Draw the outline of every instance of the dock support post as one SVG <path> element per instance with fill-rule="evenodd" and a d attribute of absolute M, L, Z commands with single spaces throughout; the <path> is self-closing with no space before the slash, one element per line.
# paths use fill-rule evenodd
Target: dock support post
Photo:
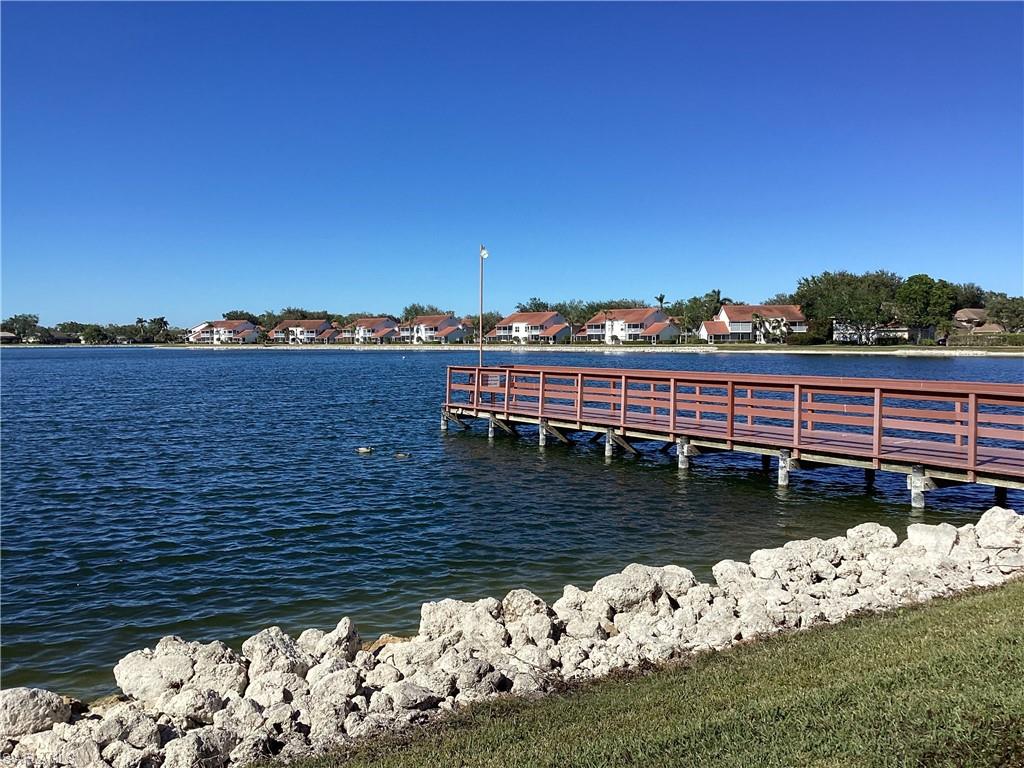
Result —
<path fill-rule="evenodd" d="M 679 469 L 687 469 L 690 467 L 689 442 L 689 438 L 677 438 L 677 461 Z"/>
<path fill-rule="evenodd" d="M 865 481 L 868 488 L 873 488 L 875 483 L 876 474 L 876 470 L 872 468 L 865 468 Z"/>
<path fill-rule="evenodd" d="M 995 502 L 996 506 L 1005 507 L 1007 503 L 1007 487 L 997 486 L 995 488 Z"/>
<path fill-rule="evenodd" d="M 926 476 L 923 465 L 915 465 L 907 479 L 907 486 L 911 493 L 911 507 L 914 509 L 923 509 L 925 506 L 925 491 L 933 490 L 936 486 L 934 481 Z"/>
<path fill-rule="evenodd" d="M 542 419 L 539 423 L 538 444 L 541 447 L 546 447 L 546 442 L 547 434 L 545 426 L 545 423 Z"/>
<path fill-rule="evenodd" d="M 495 436 L 495 418 L 492 414 L 488 419 L 488 426 L 487 435 L 489 439 L 493 439 Z"/>
<path fill-rule="evenodd" d="M 605 457 L 612 457 L 614 454 L 614 445 L 613 430 L 609 428 L 605 433 L 605 452 L 604 450 Z"/>
<path fill-rule="evenodd" d="M 761 461 L 762 471 L 766 473 L 770 471 L 771 458 L 769 454 L 761 454 Z"/>
<path fill-rule="evenodd" d="M 442 412 L 441 418 L 441 422 L 440 427 L 442 432 L 448 432 L 448 418 L 446 413 Z"/>
<path fill-rule="evenodd" d="M 790 457 L 791 453 L 789 449 L 780 449 L 778 456 L 778 469 L 777 484 L 781 487 L 785 487 L 789 485 Z"/>

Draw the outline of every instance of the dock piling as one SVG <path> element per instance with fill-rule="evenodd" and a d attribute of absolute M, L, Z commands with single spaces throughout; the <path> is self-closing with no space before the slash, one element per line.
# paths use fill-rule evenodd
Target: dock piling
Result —
<path fill-rule="evenodd" d="M 911 493 L 911 507 L 915 509 L 923 509 L 925 506 L 925 492 L 936 488 L 935 481 L 926 476 L 923 465 L 914 465 L 910 474 L 907 478 L 907 486 Z"/>
<path fill-rule="evenodd" d="M 448 418 L 446 413 L 442 413 L 441 418 L 440 428 L 442 432 L 448 432 Z"/>
<path fill-rule="evenodd" d="M 615 446 L 613 433 L 612 429 L 609 428 L 605 430 L 605 449 L 604 453 L 605 457 L 612 457 L 614 454 L 614 446 Z"/>
<path fill-rule="evenodd" d="M 866 485 L 869 489 L 874 487 L 876 475 L 876 470 L 872 468 L 865 468 L 865 481 Z"/>
<path fill-rule="evenodd" d="M 538 426 L 538 445 L 545 448 L 546 444 L 547 433 L 545 421 L 541 420 Z"/>
<path fill-rule="evenodd" d="M 787 487 L 789 484 L 789 477 L 791 462 L 791 451 L 788 449 L 781 449 L 778 453 L 778 467 L 777 484 L 781 487 Z"/>
<path fill-rule="evenodd" d="M 487 435 L 489 439 L 493 439 L 495 436 L 495 418 L 492 414 L 488 419 L 488 426 Z"/>
<path fill-rule="evenodd" d="M 1002 486 L 995 486 L 994 493 L 995 499 L 994 499 L 996 506 L 1005 507 L 1007 503 L 1007 488 Z"/>

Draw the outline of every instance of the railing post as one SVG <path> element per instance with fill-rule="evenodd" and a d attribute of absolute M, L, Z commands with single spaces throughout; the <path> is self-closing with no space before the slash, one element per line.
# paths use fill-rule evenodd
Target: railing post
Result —
<path fill-rule="evenodd" d="M 504 411 L 507 417 L 510 407 L 510 399 L 511 373 L 507 368 L 505 374 L 504 401 Z"/>
<path fill-rule="evenodd" d="M 539 374 L 538 404 L 537 417 L 543 416 L 544 392 L 545 375 L 543 371 Z"/>
<path fill-rule="evenodd" d="M 474 381 L 474 397 L 473 402 L 475 410 L 479 410 L 480 400 L 481 370 L 480 367 L 475 368 Z"/>
<path fill-rule="evenodd" d="M 677 382 L 675 378 L 670 378 L 670 403 L 669 426 L 669 430 L 672 435 L 675 435 L 677 417 L 676 396 Z"/>
<path fill-rule="evenodd" d="M 808 425 L 808 431 L 814 431 L 814 407 L 813 409 L 815 392 L 811 390 L 807 392 L 808 398 L 808 408 L 810 412 L 807 417 Z"/>
<path fill-rule="evenodd" d="M 621 404 L 620 425 L 625 428 L 626 420 L 627 398 L 627 388 L 628 382 L 627 378 L 624 374 L 621 378 L 621 386 L 622 390 L 621 399 Z"/>
<path fill-rule="evenodd" d="M 793 422 L 793 444 L 794 448 L 799 449 L 801 436 L 802 424 L 802 389 L 801 384 L 797 383 L 794 387 Z"/>
<path fill-rule="evenodd" d="M 881 456 L 883 428 L 882 429 L 883 405 L 883 391 L 879 388 L 874 388 L 873 427 L 873 443 L 872 445 L 873 457 L 876 463 L 880 462 Z"/>
<path fill-rule="evenodd" d="M 446 406 L 451 404 L 451 395 L 452 373 L 452 368 L 450 365 L 447 369 L 445 401 Z"/>
<path fill-rule="evenodd" d="M 582 373 L 577 373 L 577 388 L 576 411 L 577 422 L 581 424 L 582 418 L 582 407 L 583 385 L 583 377 Z"/>
<path fill-rule="evenodd" d="M 970 393 L 968 401 L 969 408 L 967 438 L 968 466 L 969 480 L 975 480 L 977 459 L 978 408 L 977 397 L 975 393 Z"/>
<path fill-rule="evenodd" d="M 734 406 L 735 405 L 734 394 L 734 383 L 731 379 L 727 384 L 727 397 L 726 420 L 726 439 L 731 441 L 733 434 Z"/>
<path fill-rule="evenodd" d="M 958 437 L 956 443 L 961 446 L 966 446 L 968 443 L 968 423 L 969 417 L 967 414 L 967 401 L 961 400 L 956 401 L 956 409 L 957 417 L 954 419 L 958 427 L 964 429 Z"/>

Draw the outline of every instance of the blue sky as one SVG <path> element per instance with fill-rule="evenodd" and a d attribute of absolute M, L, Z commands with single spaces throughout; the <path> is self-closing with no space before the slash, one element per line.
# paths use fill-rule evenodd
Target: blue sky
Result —
<path fill-rule="evenodd" d="M 187 325 L 236 307 L 258 311 L 288 305 L 397 312 L 410 301 L 429 302 L 462 312 L 476 311 L 477 243 L 488 245 L 488 307 L 508 311 L 523 298 L 684 297 L 716 287 L 734 298 L 755 301 L 792 287 L 799 276 L 827 269 L 919 271 L 1020 294 L 1024 282 L 1022 4 L 484 4 L 4 3 L 2 9 L 3 313 L 36 312 L 45 324 L 66 320 L 131 322 L 140 313 Z"/>

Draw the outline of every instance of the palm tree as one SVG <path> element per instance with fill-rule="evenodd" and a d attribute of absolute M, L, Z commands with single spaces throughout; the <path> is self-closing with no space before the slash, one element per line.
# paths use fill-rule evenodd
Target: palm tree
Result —
<path fill-rule="evenodd" d="M 660 293 L 654 297 L 658 303 L 659 309 L 663 311 L 666 298 L 665 293 Z"/>

